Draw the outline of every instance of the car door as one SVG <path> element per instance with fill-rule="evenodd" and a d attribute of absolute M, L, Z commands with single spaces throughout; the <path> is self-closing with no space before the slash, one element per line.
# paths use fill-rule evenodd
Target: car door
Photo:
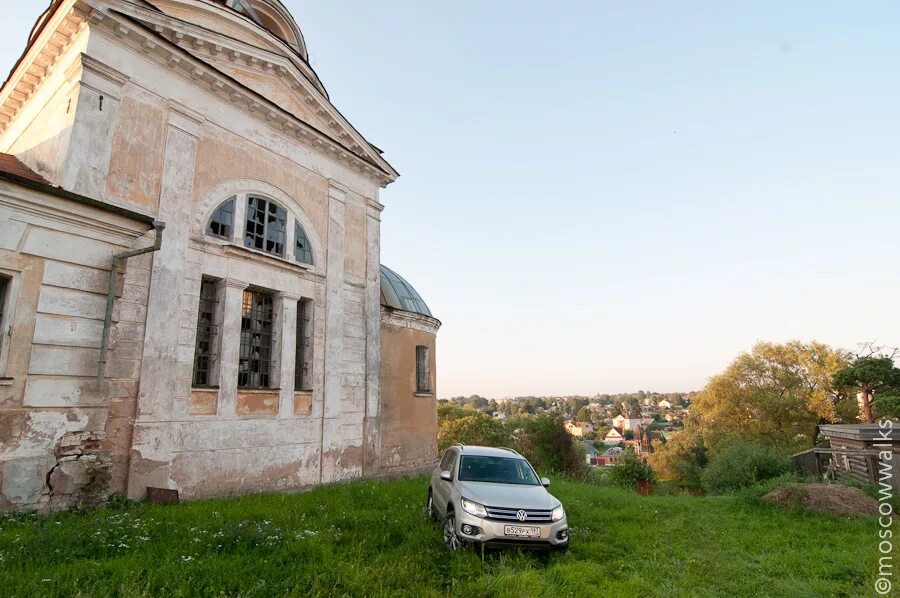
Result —
<path fill-rule="evenodd" d="M 444 471 L 450 471 L 453 473 L 456 460 L 456 451 L 452 448 L 446 451 L 441 461 L 437 475 L 437 479 L 433 487 L 434 502 L 440 514 L 446 514 L 446 507 L 449 501 L 452 487 L 452 482 L 441 479 L 440 474 Z"/>

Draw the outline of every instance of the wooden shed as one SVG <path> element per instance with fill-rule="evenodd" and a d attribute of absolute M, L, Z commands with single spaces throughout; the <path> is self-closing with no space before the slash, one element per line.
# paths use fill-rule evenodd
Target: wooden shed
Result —
<path fill-rule="evenodd" d="M 882 424 L 829 424 L 820 426 L 820 435 L 830 441 L 832 459 L 837 468 L 847 473 L 854 479 L 862 483 L 877 485 L 883 473 L 887 473 L 893 487 L 900 492 L 900 422 L 890 422 L 890 426 Z M 890 459 L 883 459 L 885 451 L 891 453 Z"/>

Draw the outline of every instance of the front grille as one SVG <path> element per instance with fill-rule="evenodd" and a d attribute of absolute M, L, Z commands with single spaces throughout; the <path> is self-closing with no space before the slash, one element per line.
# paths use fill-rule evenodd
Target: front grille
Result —
<path fill-rule="evenodd" d="M 522 524 L 531 523 L 544 523 L 551 522 L 551 510 L 523 509 L 486 506 L 487 519 L 498 521 L 522 523 Z M 520 510 L 524 510 L 528 517 L 524 520 L 520 520 L 517 515 Z"/>

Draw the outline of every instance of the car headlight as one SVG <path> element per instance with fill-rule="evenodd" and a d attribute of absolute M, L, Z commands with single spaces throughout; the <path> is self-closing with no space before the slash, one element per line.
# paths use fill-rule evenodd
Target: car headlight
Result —
<path fill-rule="evenodd" d="M 483 518 L 487 516 L 487 512 L 484 506 L 478 503 L 462 498 L 461 501 L 461 505 L 464 511 L 475 516 Z"/>
<path fill-rule="evenodd" d="M 560 503 L 560 505 L 554 508 L 551 513 L 551 520 L 555 522 L 561 520 L 565 516 L 565 512 L 563 507 Z"/>

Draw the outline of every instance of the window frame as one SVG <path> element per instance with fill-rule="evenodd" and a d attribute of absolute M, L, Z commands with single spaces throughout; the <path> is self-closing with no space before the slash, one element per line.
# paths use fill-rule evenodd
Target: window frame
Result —
<path fill-rule="evenodd" d="M 280 258 L 285 259 L 288 242 L 288 232 L 289 214 L 288 210 L 275 201 L 258 194 L 247 194 L 245 201 L 245 207 L 243 237 L 244 247 Z M 281 232 L 280 251 L 270 251 L 267 247 L 271 242 L 276 248 L 280 242 L 269 237 L 272 232 L 273 217 L 275 223 L 281 223 Z M 262 222 L 251 221 L 251 208 L 255 215 L 263 214 Z M 262 233 L 250 232 L 250 224 L 257 226 L 262 226 Z M 256 247 L 256 240 L 261 240 L 263 247 Z M 254 201 L 262 205 L 251 206 Z M 279 217 L 283 213 L 283 219 Z M 279 234 L 276 228 L 275 234 Z"/>
<path fill-rule="evenodd" d="M 211 278 L 203 277 L 201 281 L 198 304 L 194 353 L 194 359 L 192 369 L 192 388 L 201 389 L 211 389 L 218 388 L 218 343 L 220 336 L 220 316 L 222 312 L 220 297 L 220 281 Z M 207 361 L 205 372 L 206 378 L 205 382 L 198 381 L 198 362 L 201 357 L 205 357 Z M 200 327 L 204 325 L 202 318 L 204 312 L 210 315 L 205 331 Z M 201 354 L 201 343 L 205 341 L 208 348 L 205 354 Z M 204 307 L 208 308 L 205 312 Z"/>
<path fill-rule="evenodd" d="M 306 232 L 299 220 L 294 217 L 294 238 L 293 242 L 294 248 L 294 261 L 304 264 L 313 265 L 314 263 L 314 258 L 312 249 L 312 245 Z M 300 248 L 300 237 L 305 243 L 305 248 Z M 300 252 L 309 257 L 306 259 L 297 254 Z"/>
<path fill-rule="evenodd" d="M 294 385 L 294 392 L 311 392 L 313 376 L 313 312 L 314 305 L 312 299 L 302 298 L 297 301 L 296 312 L 296 331 Z"/>
<path fill-rule="evenodd" d="M 239 341 L 237 383 L 238 390 L 270 390 L 275 389 L 273 384 L 276 374 L 277 357 L 276 353 L 278 331 L 276 307 L 276 294 L 268 290 L 254 287 L 249 287 L 243 291 L 241 306 L 241 323 Z M 268 305 L 262 305 L 263 309 L 268 311 L 270 317 L 256 320 L 262 324 L 263 330 L 258 332 L 261 338 L 268 336 L 268 344 L 253 344 L 253 335 L 257 334 L 251 327 L 254 320 L 254 297 L 268 298 Z M 250 354 L 254 348 L 266 349 L 268 359 L 262 359 L 262 354 L 257 358 L 253 358 Z M 253 369 L 254 362 L 259 369 L 265 365 L 265 370 L 258 369 L 255 373 Z M 268 331 L 263 331 L 268 323 Z M 251 324 L 245 327 L 247 320 Z M 247 369 L 242 371 L 246 363 Z M 248 310 L 248 296 L 250 297 Z M 257 381 L 252 378 L 258 376 Z M 266 315 L 265 310 L 262 315 Z"/>
<path fill-rule="evenodd" d="M 213 211 L 208 219 L 204 233 L 215 238 L 225 240 L 233 240 L 235 233 L 236 205 L 238 200 L 238 196 L 233 196 L 218 205 Z M 226 223 L 216 220 L 217 215 L 224 210 L 227 205 L 231 208 L 224 213 L 228 213 L 230 217 L 230 223 Z M 215 233 L 212 229 L 214 225 L 228 228 L 228 234 Z"/>
<path fill-rule="evenodd" d="M 217 204 L 210 212 L 200 232 L 204 238 L 219 244 L 225 243 L 241 249 L 287 262 L 304 269 L 315 268 L 318 261 L 317 256 L 319 244 L 317 236 L 315 240 L 308 234 L 312 223 L 301 210 L 297 211 L 288 207 L 292 203 L 284 198 L 278 199 L 269 192 L 241 191 L 236 193 L 232 192 L 226 199 Z M 280 242 L 270 238 L 269 205 L 284 213 L 283 247 L 281 253 L 265 250 L 268 242 Z M 213 218 L 230 203 L 234 201 L 231 213 L 232 222 L 229 235 L 222 235 L 212 232 Z M 263 201 L 266 205 L 264 221 L 260 224 L 257 220 L 248 221 L 251 200 Z M 264 227 L 262 232 L 251 232 L 252 237 L 248 240 L 248 224 Z M 263 248 L 255 247 L 258 238 L 262 238 Z M 298 240 L 305 244 L 305 248 L 297 248 Z"/>
<path fill-rule="evenodd" d="M 5 375 L 11 341 L 11 327 L 10 315 L 11 308 L 15 305 L 10 301 L 14 290 L 13 286 L 15 281 L 14 277 L 3 272 L 0 272 L 0 376 Z"/>
<path fill-rule="evenodd" d="M 433 393 L 431 380 L 430 349 L 427 345 L 417 345 L 415 349 L 415 391 L 417 395 L 429 395 Z"/>

